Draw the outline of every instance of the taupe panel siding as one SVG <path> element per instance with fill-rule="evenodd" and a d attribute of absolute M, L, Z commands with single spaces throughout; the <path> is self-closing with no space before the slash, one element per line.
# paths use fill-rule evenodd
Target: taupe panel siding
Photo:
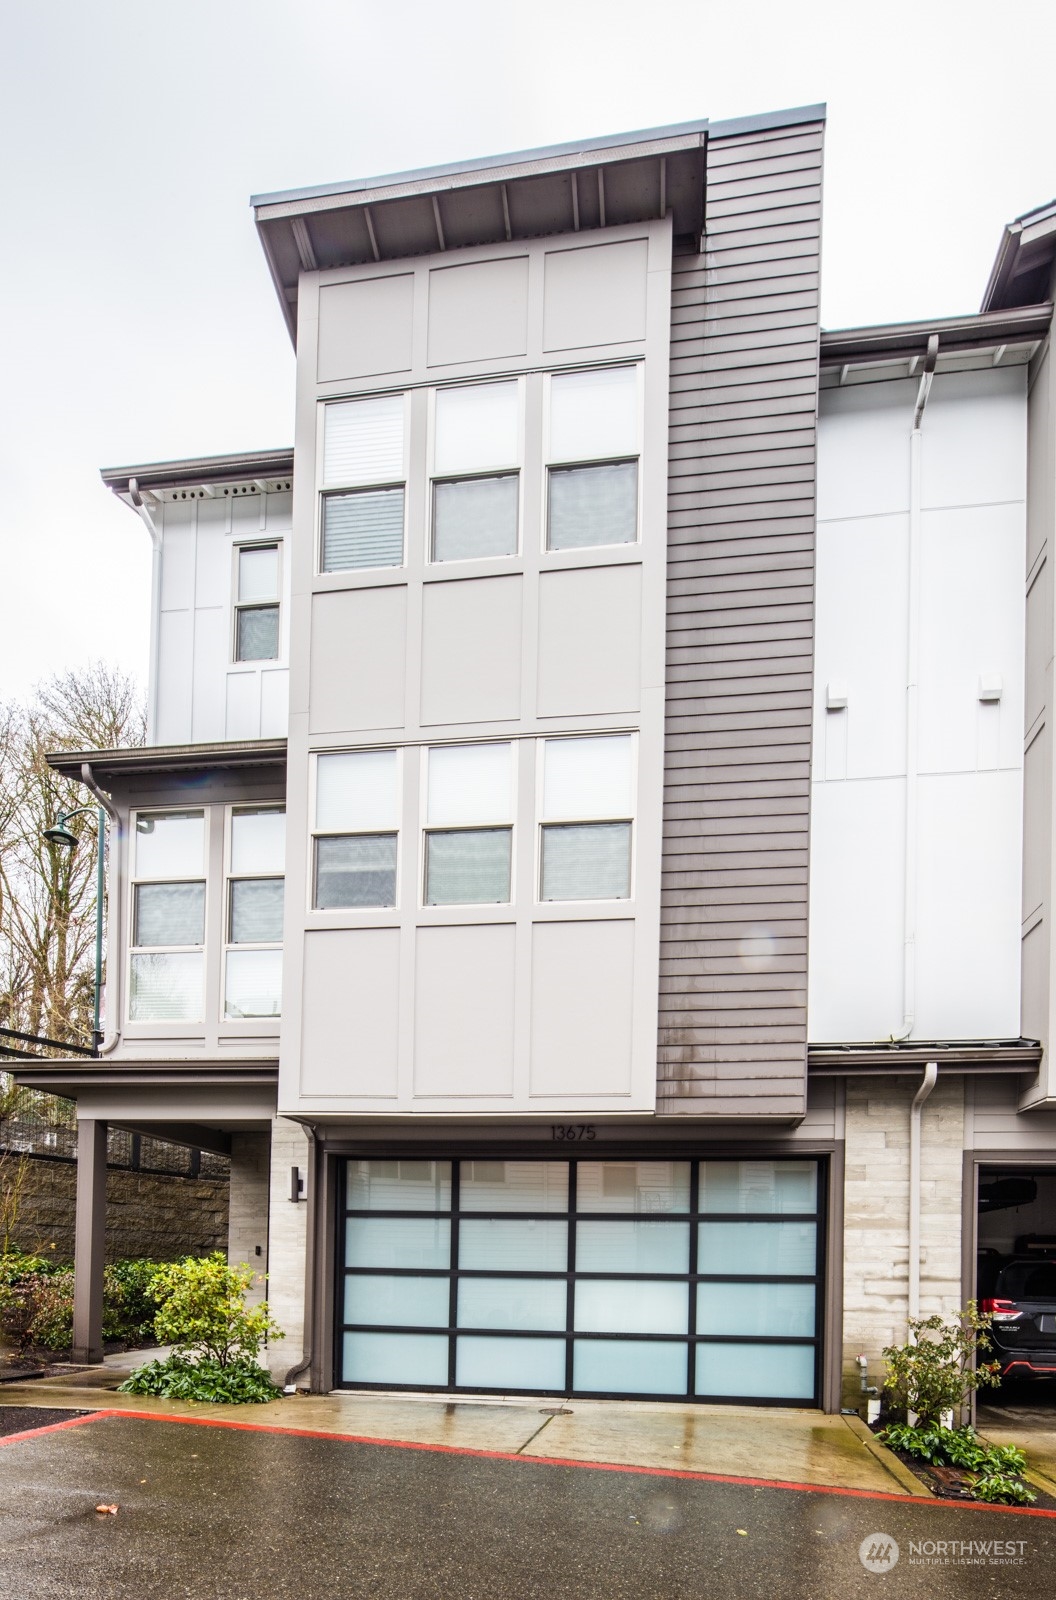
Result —
<path fill-rule="evenodd" d="M 704 255 L 675 256 L 672 301 L 665 799 L 657 1110 L 666 1114 L 797 1115 L 805 1109 L 808 822 L 811 734 L 820 201 L 822 125 L 817 124 L 711 140 L 708 155 L 708 228 Z"/>

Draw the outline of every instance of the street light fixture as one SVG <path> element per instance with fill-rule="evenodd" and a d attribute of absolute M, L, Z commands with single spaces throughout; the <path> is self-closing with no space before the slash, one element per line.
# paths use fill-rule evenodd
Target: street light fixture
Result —
<path fill-rule="evenodd" d="M 69 811 L 58 810 L 54 825 L 43 831 L 42 837 L 57 848 L 71 852 L 77 848 L 78 838 L 66 825 L 78 815 L 96 813 L 97 825 L 96 908 L 95 957 L 93 1021 L 93 1047 L 97 1052 L 103 1036 L 100 1028 L 103 954 L 103 910 L 105 887 L 104 845 L 105 841 L 105 814 L 103 809 L 85 806 Z"/>

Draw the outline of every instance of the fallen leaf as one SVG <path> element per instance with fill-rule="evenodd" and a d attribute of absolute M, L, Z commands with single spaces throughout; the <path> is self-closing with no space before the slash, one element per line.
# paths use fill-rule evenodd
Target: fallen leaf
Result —
<path fill-rule="evenodd" d="M 739 1528 L 735 1530 L 738 1535 L 747 1536 L 747 1529 Z"/>
<path fill-rule="evenodd" d="M 119 1509 L 118 1504 L 107 1505 L 101 1504 L 95 1507 L 97 1513 L 103 1514 L 116 1515 Z"/>

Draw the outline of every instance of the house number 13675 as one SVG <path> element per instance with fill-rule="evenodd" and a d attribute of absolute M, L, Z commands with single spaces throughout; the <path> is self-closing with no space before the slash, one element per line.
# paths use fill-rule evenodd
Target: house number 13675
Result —
<path fill-rule="evenodd" d="M 590 1141 L 596 1139 L 596 1131 L 595 1126 L 586 1124 L 570 1125 L 557 1124 L 551 1126 L 551 1136 L 554 1141 Z"/>

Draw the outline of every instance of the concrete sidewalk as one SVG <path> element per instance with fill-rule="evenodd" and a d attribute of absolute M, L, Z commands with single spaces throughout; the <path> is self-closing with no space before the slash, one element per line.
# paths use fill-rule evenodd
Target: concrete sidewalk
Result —
<path fill-rule="evenodd" d="M 296 1395 L 263 1405 L 213 1405 L 120 1394 L 115 1391 L 126 1372 L 115 1364 L 49 1378 L 0 1386 L 0 1405 L 31 1405 L 67 1409 L 92 1408 L 231 1421 L 373 1440 L 438 1445 L 446 1448 L 588 1463 L 603 1463 L 718 1474 L 770 1482 L 846 1488 L 909 1496 L 924 1492 L 914 1476 L 870 1434 L 857 1417 L 832 1416 L 809 1410 L 618 1401 L 506 1400 L 396 1396 L 341 1392 L 323 1396 Z"/>

